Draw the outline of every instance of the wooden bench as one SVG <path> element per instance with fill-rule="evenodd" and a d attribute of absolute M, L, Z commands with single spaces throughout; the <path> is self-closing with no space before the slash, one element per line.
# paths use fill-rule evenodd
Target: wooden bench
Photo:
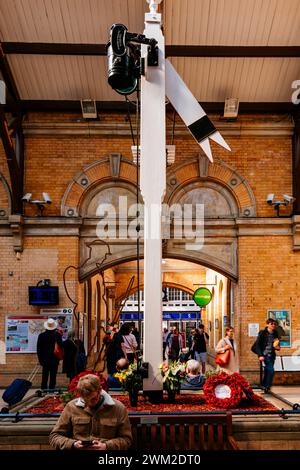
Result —
<path fill-rule="evenodd" d="M 176 414 L 166 415 L 130 415 L 130 419 L 134 443 L 132 448 L 135 450 L 150 450 L 148 451 L 167 450 L 238 450 L 239 448 L 232 431 L 232 417 L 231 413 L 226 413 L 222 414 L 200 415 L 180 415 Z"/>

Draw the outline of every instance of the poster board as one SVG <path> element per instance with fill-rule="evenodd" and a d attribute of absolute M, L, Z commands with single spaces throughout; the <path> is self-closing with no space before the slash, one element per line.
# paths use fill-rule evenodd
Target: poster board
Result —
<path fill-rule="evenodd" d="M 59 325 L 63 331 L 63 341 L 67 338 L 69 332 L 72 328 L 72 314 L 67 314 L 63 315 L 6 315 L 5 333 L 6 353 L 36 353 L 36 348 L 38 336 L 41 332 L 45 331 L 44 326 L 44 322 L 50 317 L 58 321 Z"/>
<path fill-rule="evenodd" d="M 277 331 L 279 336 L 280 342 L 280 347 L 291 347 L 291 310 L 273 310 L 269 309 L 267 312 L 267 318 L 271 318 L 276 320 L 278 322 L 278 326 Z"/>
<path fill-rule="evenodd" d="M 260 329 L 259 327 L 259 323 L 248 323 L 248 337 L 257 337 L 258 334 Z"/>

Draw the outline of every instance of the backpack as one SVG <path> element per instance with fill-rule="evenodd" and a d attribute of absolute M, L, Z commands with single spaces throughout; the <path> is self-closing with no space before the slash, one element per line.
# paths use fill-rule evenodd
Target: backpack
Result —
<path fill-rule="evenodd" d="M 251 351 L 256 355 L 259 355 L 260 353 L 257 348 L 258 346 L 258 338 L 257 338 L 251 347 Z"/>

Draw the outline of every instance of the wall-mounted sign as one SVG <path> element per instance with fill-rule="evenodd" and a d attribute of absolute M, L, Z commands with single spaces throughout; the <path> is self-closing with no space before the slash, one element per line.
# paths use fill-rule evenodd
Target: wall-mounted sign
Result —
<path fill-rule="evenodd" d="M 6 316 L 6 353 L 36 353 L 36 347 L 38 336 L 44 329 L 44 323 L 50 316 L 46 315 L 41 316 L 27 315 L 22 315 L 18 316 Z M 72 315 L 67 314 L 62 316 L 51 315 L 51 318 L 57 320 L 58 326 L 62 329 L 63 335 L 63 339 L 67 338 L 69 332 L 72 328 Z"/>
<path fill-rule="evenodd" d="M 178 312 L 180 313 L 174 312 L 162 312 L 162 319 L 166 321 L 167 320 L 201 320 L 200 312 Z M 138 313 L 136 312 L 128 312 L 124 313 L 120 313 L 120 320 L 123 321 L 134 320 L 138 320 L 139 318 Z M 144 318 L 144 314 L 142 313 L 140 317 L 142 321 Z"/>
<path fill-rule="evenodd" d="M 248 326 L 248 337 L 256 337 L 258 335 L 259 331 L 259 323 L 249 323 Z"/>
<path fill-rule="evenodd" d="M 280 341 L 280 347 L 291 347 L 291 310 L 267 310 L 267 318 L 272 318 L 276 320 L 278 324 L 277 329 L 278 334 Z"/>
<path fill-rule="evenodd" d="M 199 287 L 201 288 L 196 289 L 193 296 L 194 302 L 201 307 L 205 306 L 209 304 L 212 298 L 212 294 L 211 294 L 210 290 L 204 287 Z"/>

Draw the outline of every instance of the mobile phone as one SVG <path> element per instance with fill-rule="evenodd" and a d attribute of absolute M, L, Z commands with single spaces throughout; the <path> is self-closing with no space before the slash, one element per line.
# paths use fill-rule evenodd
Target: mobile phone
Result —
<path fill-rule="evenodd" d="M 93 441 L 89 440 L 83 440 L 82 439 L 81 444 L 86 447 L 91 446 L 93 445 Z"/>

